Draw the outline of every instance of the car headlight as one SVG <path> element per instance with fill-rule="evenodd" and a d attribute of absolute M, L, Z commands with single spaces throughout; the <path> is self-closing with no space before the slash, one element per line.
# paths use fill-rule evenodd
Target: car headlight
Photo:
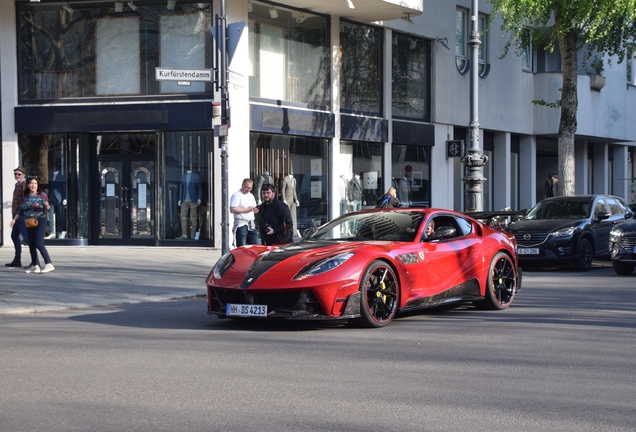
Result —
<path fill-rule="evenodd" d="M 234 263 L 235 259 L 232 253 L 228 252 L 221 257 L 213 267 L 213 274 L 216 279 L 220 279 Z"/>
<path fill-rule="evenodd" d="M 292 280 L 303 280 L 308 278 L 314 276 L 321 274 L 334 269 L 338 267 L 349 259 L 354 256 L 354 252 L 349 252 L 327 258 L 312 264 L 306 267 L 297 274 Z"/>
<path fill-rule="evenodd" d="M 570 228 L 566 228 L 558 230 L 552 233 L 552 236 L 559 238 L 568 237 L 573 235 L 575 228 L 573 227 L 568 227 Z"/>
<path fill-rule="evenodd" d="M 620 243 L 620 238 L 621 238 L 623 234 L 622 230 L 617 226 L 615 226 L 611 229 L 609 237 L 610 242 Z"/>

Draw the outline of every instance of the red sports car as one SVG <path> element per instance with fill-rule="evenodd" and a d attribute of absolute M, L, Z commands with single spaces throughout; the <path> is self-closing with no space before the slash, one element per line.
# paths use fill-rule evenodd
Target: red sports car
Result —
<path fill-rule="evenodd" d="M 492 229 L 483 223 L 464 214 L 442 209 L 376 209 L 346 214 L 325 224 L 298 242 L 276 247 L 258 245 L 239 247 L 221 257 L 206 279 L 208 312 L 225 318 L 252 317 L 315 320 L 356 320 L 368 327 L 386 326 L 399 312 L 456 303 L 471 302 L 479 309 L 505 309 L 511 304 L 521 284 L 521 271 L 518 267 L 514 237 L 508 233 Z"/>

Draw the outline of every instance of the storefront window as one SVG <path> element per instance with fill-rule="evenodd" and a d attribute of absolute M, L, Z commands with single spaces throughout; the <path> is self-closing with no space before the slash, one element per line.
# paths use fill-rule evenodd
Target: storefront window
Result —
<path fill-rule="evenodd" d="M 21 135 L 19 145 L 22 156 L 22 165 L 26 168 L 28 176 L 37 176 L 40 180 L 40 187 L 47 195 L 51 206 L 46 215 L 47 227 L 45 238 L 52 241 L 67 239 L 88 238 L 89 234 L 88 214 L 90 209 L 89 188 L 90 182 L 89 176 L 90 147 L 77 136 L 70 136 L 62 134 L 45 134 L 41 135 Z"/>
<path fill-rule="evenodd" d="M 430 163 L 431 152 L 430 147 L 413 145 L 392 145 L 392 185 L 396 188 L 401 207 L 430 207 L 430 190 L 431 192 L 430 172 L 431 168 Z"/>
<path fill-rule="evenodd" d="M 211 172 L 211 162 L 213 158 L 213 136 L 211 132 L 173 132 L 164 134 L 163 167 L 161 171 L 162 197 L 161 211 L 163 218 L 160 237 L 164 239 L 193 240 L 211 240 L 210 224 L 211 216 L 211 200 L 209 195 Z"/>
<path fill-rule="evenodd" d="M 382 57 L 381 53 L 382 45 L 382 30 L 376 27 L 366 26 L 345 22 L 340 23 L 342 83 L 341 88 L 341 103 L 343 111 L 351 111 L 364 112 L 372 114 L 381 114 L 381 83 Z"/>
<path fill-rule="evenodd" d="M 430 93 L 429 89 L 430 77 L 430 41 L 425 40 L 394 32 L 393 38 L 392 87 L 392 104 L 393 116 L 414 118 L 428 121 L 430 117 Z"/>
<path fill-rule="evenodd" d="M 212 38 L 209 30 L 211 23 L 209 3 L 184 4 L 180 0 L 171 11 L 165 3 L 160 5 L 135 4 L 132 10 L 128 3 L 93 4 L 89 3 L 17 3 L 19 12 L 18 46 L 19 66 L 19 94 L 21 100 L 41 100 L 122 96 L 139 96 L 188 93 L 208 95 L 212 93 L 212 82 L 193 82 L 188 85 L 180 85 L 173 81 L 158 81 L 155 76 L 155 67 L 174 69 L 203 69 L 212 67 Z"/>
<path fill-rule="evenodd" d="M 348 141 L 342 140 L 340 147 L 340 154 L 336 163 L 339 164 L 339 195 L 340 214 L 375 207 L 380 196 L 384 193 L 383 186 L 383 173 L 382 169 L 383 163 L 382 151 L 383 145 L 379 143 Z"/>
<path fill-rule="evenodd" d="M 260 189 L 263 184 L 269 183 L 275 185 L 279 194 L 279 198 L 287 203 L 291 211 L 296 236 L 302 235 L 305 230 L 319 226 L 328 221 L 328 152 L 327 139 L 251 133 L 250 138 L 250 153 L 252 157 L 250 168 L 250 176 L 254 181 L 253 194 L 260 205 Z M 287 185 L 291 185 L 290 195 L 295 193 L 297 203 L 289 198 L 285 190 Z"/>
<path fill-rule="evenodd" d="M 248 11 L 250 96 L 254 98 L 263 98 L 325 106 L 329 104 L 329 85 L 330 69 L 328 29 L 328 18 L 308 13 L 254 1 L 250 1 Z"/>

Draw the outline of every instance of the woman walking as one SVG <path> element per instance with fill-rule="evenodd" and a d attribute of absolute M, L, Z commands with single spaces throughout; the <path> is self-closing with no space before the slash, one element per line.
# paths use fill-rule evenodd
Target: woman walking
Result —
<path fill-rule="evenodd" d="M 44 237 L 47 224 L 46 225 L 45 210 L 50 210 L 50 205 L 46 194 L 39 190 L 39 183 L 37 177 L 28 177 L 26 180 L 26 187 L 23 200 L 16 215 L 10 224 L 11 228 L 15 224 L 19 217 L 24 215 L 26 219 L 25 222 L 27 226 L 27 240 L 31 256 L 31 265 L 26 269 L 26 273 L 47 273 L 55 269 L 47 250 L 44 245 Z M 38 250 L 43 257 L 45 264 L 43 269 L 40 268 L 38 256 Z M 29 222 L 30 217 L 37 222 L 36 226 Z"/>

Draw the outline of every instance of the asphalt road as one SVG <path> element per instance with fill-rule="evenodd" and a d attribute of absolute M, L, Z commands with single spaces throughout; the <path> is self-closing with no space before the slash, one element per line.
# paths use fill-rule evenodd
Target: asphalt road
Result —
<path fill-rule="evenodd" d="M 410 314 L 379 330 L 348 327 L 315 327 L 221 320 L 207 315 L 202 298 L 0 317 L 0 431 L 379 431 L 633 431 L 635 427 L 636 298 L 633 277 L 619 277 L 609 268 L 595 268 L 586 274 L 567 271 L 525 272 L 523 289 L 509 310 L 486 312 L 467 307 Z"/>

